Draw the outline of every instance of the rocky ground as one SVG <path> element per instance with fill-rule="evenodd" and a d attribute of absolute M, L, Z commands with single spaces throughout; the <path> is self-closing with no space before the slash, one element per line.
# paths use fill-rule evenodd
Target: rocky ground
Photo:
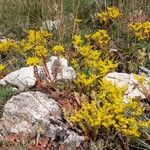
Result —
<path fill-rule="evenodd" d="M 73 147 L 80 148 L 81 144 L 86 138 L 82 136 L 80 131 L 73 128 L 67 121 L 64 117 L 64 113 L 59 101 L 52 98 L 47 94 L 37 90 L 35 91 L 31 91 L 31 88 L 35 86 L 36 82 L 33 71 L 33 67 L 25 67 L 18 70 L 7 75 L 2 79 L 1 78 L 0 82 L 4 87 L 8 84 L 12 86 L 16 90 L 18 94 L 12 96 L 10 100 L 8 100 L 4 107 L 3 111 L 3 115 L 0 121 L 0 140 L 2 141 L 9 140 L 14 142 L 20 139 L 20 137 L 26 136 L 34 137 L 40 143 L 41 138 L 45 137 L 43 142 L 39 147 L 53 146 L 57 149 L 61 149 L 61 145 L 68 148 Z M 105 78 L 121 87 L 128 85 L 126 93 L 124 96 L 124 101 L 125 99 L 126 103 L 129 98 L 134 98 L 145 99 L 145 96 L 139 87 L 136 80 L 134 79 L 133 74 L 121 73 L 113 72 L 108 74 Z M 72 67 L 68 66 L 67 60 L 63 58 L 59 60 L 59 66 L 61 67 L 61 71 L 56 75 L 58 80 L 73 80 L 76 76 L 75 72 Z M 52 56 L 47 64 L 49 71 L 53 78 L 53 70 L 56 66 L 57 57 Z M 146 70 L 146 68 L 142 68 L 140 73 L 145 70 L 148 76 L 144 79 L 149 80 L 149 70 Z M 29 146 L 32 150 L 36 143 L 31 140 L 31 142 L 29 142 Z M 41 67 L 38 67 L 40 75 L 44 78 L 44 75 Z M 149 91 L 148 86 L 146 84 L 147 91 Z"/>

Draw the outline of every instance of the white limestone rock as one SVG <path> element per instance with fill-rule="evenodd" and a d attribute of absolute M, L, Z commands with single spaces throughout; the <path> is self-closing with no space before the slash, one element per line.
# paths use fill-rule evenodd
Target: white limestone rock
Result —
<path fill-rule="evenodd" d="M 36 78 L 34 76 L 34 71 L 33 67 L 24 67 L 11 73 L 7 75 L 2 79 L 0 81 L 0 85 L 5 85 L 9 84 L 13 86 L 18 88 L 21 91 L 23 91 L 34 86 L 36 82 Z M 51 79 L 54 79 L 54 75 L 53 72 L 54 69 L 59 67 L 59 71 L 56 76 L 56 80 L 70 80 L 75 79 L 76 75 L 74 69 L 72 67 L 68 66 L 68 61 L 64 58 L 59 58 L 55 56 L 52 56 L 48 62 L 47 61 L 47 66 L 50 73 Z M 42 67 L 39 66 L 38 69 L 39 75 L 45 78 L 46 78 L 43 72 Z M 58 65 L 60 66 L 57 66 Z"/>
<path fill-rule="evenodd" d="M 34 76 L 34 74 L 33 67 L 24 67 L 11 73 L 7 75 L 2 79 L 1 78 L 0 83 L 1 85 L 5 85 L 9 84 L 13 86 L 18 88 L 20 91 L 24 91 L 23 90 L 31 87 L 35 85 L 36 80 Z"/>
<path fill-rule="evenodd" d="M 76 78 L 76 74 L 73 68 L 69 66 L 68 67 L 68 62 L 65 58 L 61 58 L 57 59 L 59 58 L 55 56 L 52 56 L 47 64 L 49 72 L 50 72 L 52 79 L 53 77 L 53 72 L 57 66 L 58 69 L 59 67 L 60 72 L 58 72 L 57 76 L 57 80 L 63 80 L 61 79 L 66 80 L 68 80 L 66 79 L 71 80 L 72 80 Z"/>
<path fill-rule="evenodd" d="M 122 73 L 114 72 L 112 73 L 107 74 L 107 76 L 105 78 L 109 81 L 110 81 L 115 84 L 116 84 L 120 87 L 122 87 L 128 85 L 128 88 L 125 94 L 124 99 L 126 101 L 128 101 L 129 98 L 133 98 L 140 97 L 141 99 L 145 98 L 145 96 L 142 92 L 142 89 L 139 88 L 139 86 L 137 86 L 137 81 L 134 79 L 133 74 Z M 145 86 L 147 90 L 149 88 L 145 80 Z M 148 80 L 148 78 L 145 79 Z"/>

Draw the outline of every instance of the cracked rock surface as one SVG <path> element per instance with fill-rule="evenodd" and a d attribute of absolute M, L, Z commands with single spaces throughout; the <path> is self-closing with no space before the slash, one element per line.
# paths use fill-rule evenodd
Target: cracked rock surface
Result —
<path fill-rule="evenodd" d="M 63 121 L 62 115 L 62 111 L 58 104 L 54 99 L 48 98 L 48 96 L 47 95 L 40 92 L 24 92 L 20 94 L 15 96 L 14 96 L 8 101 L 4 107 L 3 117 L 1 118 L 0 123 L 0 135 L 1 141 L 5 136 L 6 132 L 11 133 L 18 133 L 22 132 L 26 134 L 31 133 L 29 134 L 33 134 L 37 133 L 38 128 L 42 128 L 43 132 L 43 134 L 58 142 L 59 142 L 59 139 L 63 144 L 68 145 L 74 143 L 76 147 L 77 146 L 81 145 L 80 144 L 84 139 L 84 137 L 79 135 L 75 132 L 69 129 L 69 127 L 67 123 Z M 63 135 L 60 137 L 58 136 Z"/>

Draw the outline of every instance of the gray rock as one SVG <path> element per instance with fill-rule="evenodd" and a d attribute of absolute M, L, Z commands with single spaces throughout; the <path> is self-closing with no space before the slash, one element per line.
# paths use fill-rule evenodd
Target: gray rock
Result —
<path fill-rule="evenodd" d="M 17 133 L 22 132 L 26 134 L 30 133 L 34 134 L 38 133 L 38 128 L 42 128 L 42 134 L 46 135 L 46 136 L 50 137 L 57 142 L 60 142 L 66 145 L 68 145 L 72 143 L 75 143 L 77 147 L 84 139 L 84 137 L 83 136 L 79 136 L 76 132 L 70 130 L 68 124 L 63 122 L 62 113 L 62 111 L 58 104 L 55 100 L 48 98 L 48 96 L 47 95 L 40 92 L 25 92 L 18 95 L 14 96 L 8 101 L 4 107 L 3 117 L 1 118 L 0 123 L 0 129 L 1 127 L 0 136 L 1 140 L 5 137 L 6 131 L 10 133 Z M 56 137 L 61 134 L 62 132 L 62 136 L 61 138 Z"/>

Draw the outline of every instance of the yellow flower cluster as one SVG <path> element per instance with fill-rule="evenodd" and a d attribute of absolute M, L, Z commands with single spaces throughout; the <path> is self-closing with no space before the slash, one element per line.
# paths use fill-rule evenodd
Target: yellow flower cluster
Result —
<path fill-rule="evenodd" d="M 99 57 L 101 57 L 101 52 L 98 50 L 93 50 L 92 46 L 86 45 L 88 46 L 83 46 L 78 49 L 78 52 L 81 53 L 79 54 L 85 58 L 82 60 L 82 63 L 84 63 L 84 66 L 89 67 L 87 68 L 92 69 L 97 70 L 97 71 L 101 77 L 105 75 L 111 70 L 115 69 L 117 65 L 116 64 L 112 64 L 114 63 L 110 60 L 106 58 L 107 59 L 103 60 Z"/>
<path fill-rule="evenodd" d="M 29 30 L 28 33 L 27 41 L 23 40 L 18 43 L 17 47 L 18 51 L 22 50 L 23 52 L 27 52 L 28 55 L 28 52 L 33 54 L 34 57 L 31 57 L 27 58 L 27 65 L 33 65 L 35 66 L 40 65 L 41 59 L 45 59 L 47 57 L 48 53 L 48 49 L 46 48 L 48 41 L 48 40 L 52 35 L 52 34 L 46 31 L 39 31 L 33 30 Z"/>
<path fill-rule="evenodd" d="M 144 113 L 144 109 L 141 106 L 139 102 L 131 100 L 127 103 L 124 102 L 123 99 L 126 89 L 126 87 L 122 88 L 118 87 L 115 85 L 105 80 L 103 80 L 100 85 L 99 94 L 98 94 L 96 99 L 91 101 L 91 103 L 85 100 L 82 102 L 82 106 L 80 109 L 75 111 L 74 115 L 73 115 L 69 118 L 73 123 L 77 123 L 87 135 L 87 132 L 91 133 L 98 134 L 99 129 L 104 128 L 108 130 L 114 129 L 118 132 L 128 137 L 139 137 L 141 133 L 140 132 L 140 128 L 146 128 L 150 125 L 149 121 L 140 120 L 140 116 Z"/>
<path fill-rule="evenodd" d="M 102 77 L 112 70 L 114 70 L 115 69 L 117 65 L 115 64 L 113 64 L 113 62 L 111 60 L 107 59 L 104 60 L 106 61 L 100 60 L 97 62 L 93 60 L 85 60 L 84 63 L 87 67 L 92 68 L 98 71 L 100 76 Z"/>
<path fill-rule="evenodd" d="M 32 66 L 36 66 L 40 65 L 41 61 L 38 57 L 29 57 L 27 60 L 27 65 Z"/>
<path fill-rule="evenodd" d="M 82 41 L 80 36 L 78 35 L 74 35 L 73 38 L 73 42 L 72 42 L 75 48 L 76 47 L 78 46 L 81 45 Z"/>
<path fill-rule="evenodd" d="M 53 35 L 52 34 L 46 31 L 39 31 L 33 30 L 29 30 L 28 33 L 28 41 L 30 45 L 38 45 L 36 44 L 40 45 L 38 44 L 43 45 L 45 45 L 47 41 L 47 38 L 49 38 Z"/>
<path fill-rule="evenodd" d="M 77 71 L 77 78 L 75 82 L 78 88 L 81 89 L 87 93 L 87 92 L 91 92 L 90 90 L 91 88 L 95 88 L 98 83 L 98 78 L 102 78 L 104 76 L 110 71 L 115 69 L 117 65 L 113 63 L 113 61 L 108 58 L 109 57 L 105 58 L 101 55 L 103 55 L 103 51 L 99 50 L 96 50 L 103 47 L 107 48 L 106 47 L 107 45 L 110 39 L 110 38 L 105 30 L 98 30 L 97 32 L 88 36 L 90 41 L 86 42 L 79 36 L 75 35 L 73 39 L 74 48 L 75 48 L 78 57 L 73 59 L 71 62 Z M 86 43 L 86 45 L 83 44 Z M 96 48 L 94 47 L 97 47 L 97 49 Z"/>
<path fill-rule="evenodd" d="M 24 52 L 36 50 L 36 49 L 42 53 L 42 52 L 43 51 L 38 49 L 42 49 L 44 50 L 43 54 L 40 55 L 46 55 L 46 50 L 47 52 L 46 48 L 45 48 L 48 42 L 48 40 L 52 35 L 52 34 L 46 31 L 39 31 L 33 30 L 29 30 L 28 33 L 27 41 L 23 40 L 21 40 L 18 44 L 18 48 L 17 46 L 18 51 L 22 50 Z"/>
<path fill-rule="evenodd" d="M 27 58 L 27 65 L 39 65 L 41 61 L 40 59 L 45 59 L 45 56 L 46 58 L 48 54 L 48 50 L 47 47 L 49 38 L 52 37 L 52 34 L 46 31 L 42 31 L 30 30 L 29 29 L 27 38 L 25 41 L 24 39 L 20 41 L 16 42 L 11 41 L 1 42 L 0 43 L 0 52 L 6 51 L 13 48 L 15 49 L 15 51 L 22 54 L 22 53 L 26 53 L 25 57 L 26 56 L 28 56 L 28 54 L 32 55 L 35 57 L 31 57 Z"/>
<path fill-rule="evenodd" d="M 146 40 L 150 39 L 150 22 L 148 21 L 146 22 L 140 23 L 142 22 L 133 23 L 129 24 L 129 29 L 134 33 L 135 37 L 136 37 L 140 40 Z"/>
<path fill-rule="evenodd" d="M 89 56 L 93 54 L 92 46 L 88 45 L 84 46 L 79 47 L 78 52 L 79 52 L 81 56 L 86 57 L 90 57 L 92 56 Z M 98 59 L 100 55 L 100 51 L 98 51 L 97 56 L 98 54 Z"/>
<path fill-rule="evenodd" d="M 98 76 L 94 74 L 88 75 L 87 75 L 84 73 L 78 73 L 77 76 L 78 78 L 75 82 L 78 87 L 82 87 L 83 89 L 86 88 L 86 90 L 90 90 L 90 88 L 91 88 L 96 84 L 98 77 Z"/>
<path fill-rule="evenodd" d="M 42 46 L 36 46 L 34 49 L 35 51 L 35 55 L 38 57 L 46 57 L 48 53 L 48 51 L 45 47 L 41 45 Z"/>
<path fill-rule="evenodd" d="M 64 52 L 64 47 L 61 45 L 55 45 L 52 50 L 53 52 L 58 53 Z"/>
<path fill-rule="evenodd" d="M 119 9 L 116 7 L 107 7 L 108 11 L 107 12 L 110 18 L 113 19 L 118 19 L 116 18 L 120 17 L 121 14 Z"/>
<path fill-rule="evenodd" d="M 110 40 L 110 38 L 106 30 L 98 30 L 97 32 L 92 35 L 91 34 L 91 38 L 95 43 L 103 48 L 106 47 Z"/>
<path fill-rule="evenodd" d="M 14 49 L 16 47 L 16 43 L 14 41 L 10 40 L 8 40 L 0 42 L 0 54 L 5 53 L 7 53 L 10 49 Z"/>
<path fill-rule="evenodd" d="M 100 19 L 101 22 L 108 23 L 109 21 L 110 20 L 114 20 L 118 19 L 121 15 L 121 14 L 120 10 L 116 7 L 107 7 L 107 10 L 103 12 L 97 14 L 97 15 Z"/>

